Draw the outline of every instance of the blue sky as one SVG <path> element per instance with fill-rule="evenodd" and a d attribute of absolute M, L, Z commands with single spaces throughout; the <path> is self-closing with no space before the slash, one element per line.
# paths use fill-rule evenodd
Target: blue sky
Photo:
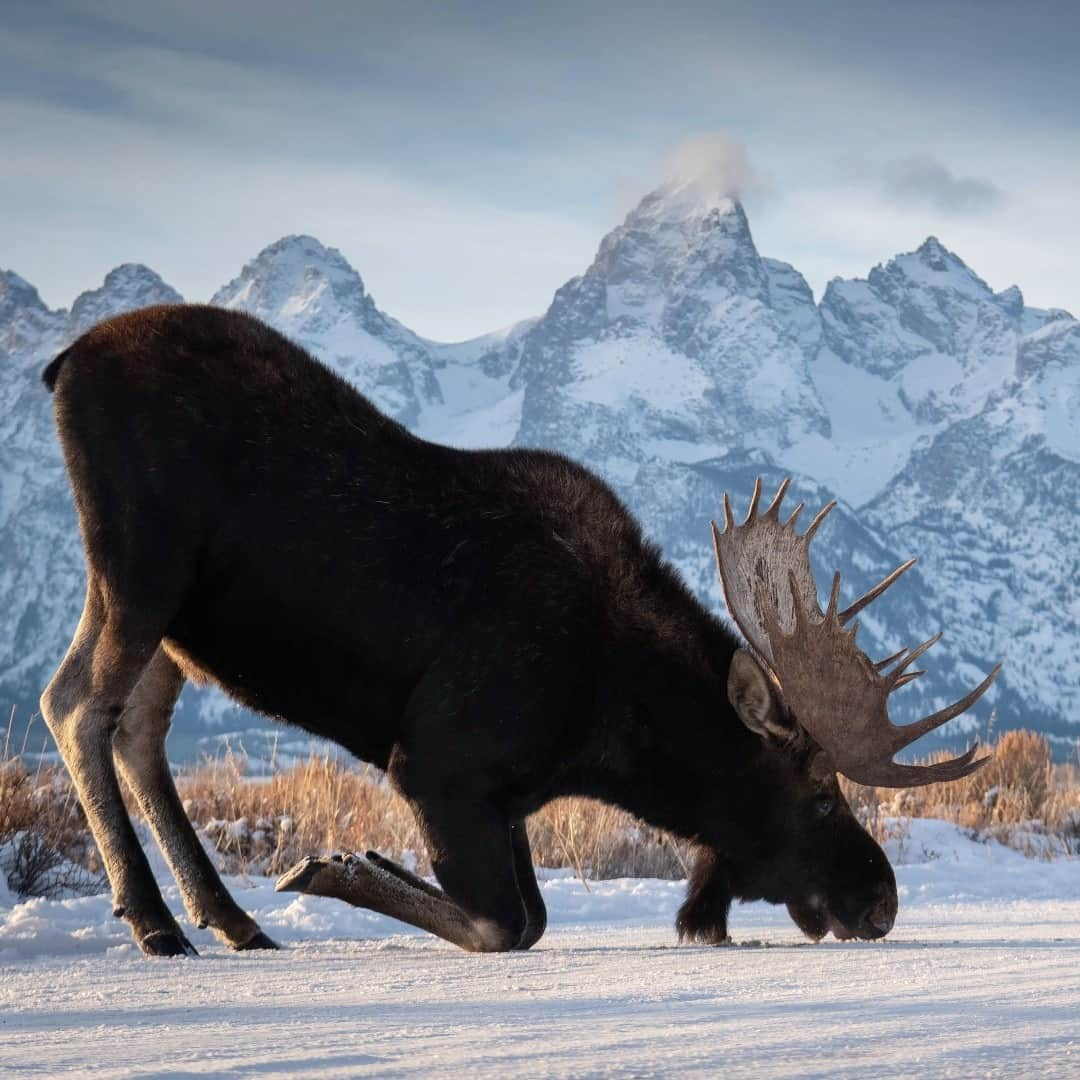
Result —
<path fill-rule="evenodd" d="M 191 299 L 204 299 L 260 248 L 286 232 L 309 232 L 344 251 L 383 308 L 426 336 L 451 341 L 543 311 L 556 287 L 589 264 L 599 239 L 675 159 L 699 163 L 740 186 L 760 250 L 796 264 L 819 294 L 830 277 L 864 275 L 873 264 L 935 233 L 998 289 L 1017 282 L 1030 303 L 1080 310 L 1080 6 L 1072 3 L 686 3 L 462 4 L 107 1 L 93 4 L 6 0 L 0 8 L 0 264 L 34 282 L 50 304 L 65 305 L 120 261 L 146 261 Z"/>

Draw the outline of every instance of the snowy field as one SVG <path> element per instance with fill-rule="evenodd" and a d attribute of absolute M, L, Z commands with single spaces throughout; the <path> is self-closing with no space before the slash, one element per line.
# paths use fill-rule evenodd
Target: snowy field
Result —
<path fill-rule="evenodd" d="M 20 903 L 0 886 L 0 1075 L 125 1077 L 288 1076 L 570 1076 L 1080 1076 L 1080 860 L 1033 861 L 996 844 L 973 844 L 942 823 L 916 821 L 899 857 L 900 917 L 884 943 L 806 943 L 782 910 L 758 904 L 734 908 L 731 924 L 738 947 L 676 946 L 672 925 L 683 885 L 646 879 L 591 883 L 588 891 L 568 873 L 547 873 L 543 884 L 550 915 L 549 933 L 530 953 L 474 956 L 371 914 L 325 899 L 274 893 L 271 882 L 232 880 L 238 896 L 285 948 L 277 953 L 232 955 L 204 931 L 187 929 L 202 954 L 198 959 L 144 961 L 102 897 Z M 167 899 L 179 911 L 178 895 L 169 883 Z"/>

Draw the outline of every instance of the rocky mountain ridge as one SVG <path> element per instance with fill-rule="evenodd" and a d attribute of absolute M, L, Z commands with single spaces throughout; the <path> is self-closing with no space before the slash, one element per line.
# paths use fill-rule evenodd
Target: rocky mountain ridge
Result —
<path fill-rule="evenodd" d="M 210 302 L 254 313 L 303 344 L 421 436 L 461 446 L 532 445 L 558 449 L 594 468 L 612 483 L 703 599 L 720 604 L 706 528 L 727 489 L 744 505 L 755 474 L 774 484 L 788 471 L 795 476 L 794 501 L 843 501 L 814 545 L 819 581 L 839 567 L 851 596 L 914 552 L 922 564 L 864 617 L 861 641 L 880 656 L 944 628 L 947 638 L 932 652 L 931 674 L 900 694 L 893 717 L 905 721 L 958 695 L 1000 657 L 1007 670 L 985 703 L 945 732 L 952 744 L 985 729 L 993 706 L 998 727 L 1038 725 L 1066 748 L 1080 735 L 1080 591 L 1077 586 L 1080 540 L 1070 534 L 1080 498 L 1080 324 L 1067 313 L 1027 308 L 1017 287 L 996 293 L 935 237 L 853 281 L 833 280 L 818 305 L 797 269 L 758 253 L 744 210 L 734 199 L 681 184 L 652 191 L 602 242 L 591 266 L 559 289 L 543 315 L 470 342 L 447 346 L 427 341 L 381 311 L 343 255 L 309 237 L 286 237 L 258 253 Z M 149 268 L 127 265 L 64 311 L 48 310 L 32 286 L 11 272 L 0 273 L 0 673 L 0 699 L 27 715 L 71 635 L 81 601 L 82 569 L 75 525 L 40 370 L 62 345 L 107 314 L 180 297 Z M 185 692 L 177 727 L 195 734 L 248 723 L 219 697 Z"/>

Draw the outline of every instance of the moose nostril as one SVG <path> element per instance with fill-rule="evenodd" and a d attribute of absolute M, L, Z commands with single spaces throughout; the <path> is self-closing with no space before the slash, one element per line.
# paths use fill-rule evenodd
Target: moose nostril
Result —
<path fill-rule="evenodd" d="M 883 935 L 888 933 L 893 927 L 897 911 L 897 897 L 891 893 L 882 897 L 866 916 L 866 920 Z"/>

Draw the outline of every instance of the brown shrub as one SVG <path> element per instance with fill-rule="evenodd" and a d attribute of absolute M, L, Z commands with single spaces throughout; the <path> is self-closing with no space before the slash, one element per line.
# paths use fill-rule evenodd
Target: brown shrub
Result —
<path fill-rule="evenodd" d="M 0 874 L 6 875 L 8 886 L 19 895 L 48 897 L 72 893 L 88 894 L 99 891 L 104 885 L 103 871 L 83 814 L 66 775 L 52 766 L 30 773 L 20 757 L 0 760 Z"/>

